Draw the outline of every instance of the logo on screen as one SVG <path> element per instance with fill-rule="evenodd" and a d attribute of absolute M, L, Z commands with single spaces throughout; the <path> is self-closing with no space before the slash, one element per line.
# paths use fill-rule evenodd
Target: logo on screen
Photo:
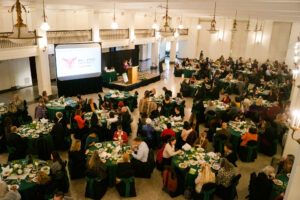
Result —
<path fill-rule="evenodd" d="M 63 58 L 62 60 L 66 62 L 68 69 L 72 69 L 74 61 L 78 58 L 76 56 L 75 58 L 69 59 Z"/>

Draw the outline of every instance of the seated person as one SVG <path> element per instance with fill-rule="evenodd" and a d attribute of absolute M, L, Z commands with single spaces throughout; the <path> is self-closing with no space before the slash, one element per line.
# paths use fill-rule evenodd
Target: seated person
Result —
<path fill-rule="evenodd" d="M 128 107 L 122 107 L 121 111 L 119 117 L 120 115 L 120 119 L 123 130 L 128 134 L 126 135 L 130 135 L 131 133 L 131 125 L 132 121 L 133 121 Z"/>
<path fill-rule="evenodd" d="M 277 174 L 286 174 L 291 173 L 291 170 L 293 166 L 295 158 L 295 156 L 291 154 L 289 154 L 285 157 L 282 157 L 279 162 L 278 165 L 278 169 Z"/>
<path fill-rule="evenodd" d="M 162 114 L 163 116 L 162 106 L 160 105 L 158 105 L 156 110 L 153 110 L 150 115 L 150 118 L 153 119 L 160 117 Z"/>
<path fill-rule="evenodd" d="M 81 149 L 81 141 L 76 139 L 75 138 L 72 142 L 72 144 L 68 153 L 69 162 L 68 163 L 69 168 L 69 172 L 71 179 L 80 178 L 84 177 L 84 174 L 86 166 L 86 161 L 84 153 Z"/>
<path fill-rule="evenodd" d="M 197 80 L 195 76 L 193 75 L 190 79 L 190 83 L 193 84 L 197 82 Z"/>
<path fill-rule="evenodd" d="M 134 171 L 131 163 L 130 162 L 130 158 L 129 154 L 125 153 L 122 156 L 122 162 L 118 163 L 117 168 L 116 177 L 117 175 L 116 186 L 116 187 L 120 195 L 120 196 L 124 197 L 126 193 L 126 183 L 121 180 L 123 179 L 127 179 L 132 177 L 134 178 Z M 134 179 L 130 184 L 130 197 L 132 197 L 136 196 Z"/>
<path fill-rule="evenodd" d="M 258 136 L 256 128 L 253 128 L 253 127 L 249 129 L 249 131 L 244 134 L 241 138 L 242 141 L 241 141 L 240 145 L 241 147 L 245 147 L 249 141 L 256 141 L 258 140 Z"/>
<path fill-rule="evenodd" d="M 99 139 L 97 135 L 95 135 L 97 134 L 93 132 L 91 133 L 90 133 L 86 139 L 85 148 L 85 150 L 89 149 L 90 147 L 95 145 L 95 143 L 99 142 Z"/>
<path fill-rule="evenodd" d="M 195 191 L 198 195 L 201 192 L 202 188 L 203 185 L 209 183 L 215 183 L 215 175 L 214 171 L 213 173 L 209 164 L 205 163 L 205 164 L 201 166 L 200 172 L 195 180 Z"/>
<path fill-rule="evenodd" d="M 189 135 L 193 130 L 189 123 L 190 122 L 185 121 L 183 127 L 182 134 L 181 132 L 181 137 L 184 142 L 186 142 L 187 139 Z"/>
<path fill-rule="evenodd" d="M 14 153 L 9 155 L 9 161 L 13 160 L 17 160 L 20 159 L 25 158 L 26 148 L 25 142 L 24 141 L 21 137 L 17 132 L 18 132 L 18 130 L 16 126 L 12 126 L 10 129 L 10 133 L 8 133 L 7 140 L 7 144 L 10 146 L 15 148 L 16 149 Z"/>
<path fill-rule="evenodd" d="M 181 120 L 182 119 L 182 115 L 180 111 L 180 108 L 179 107 L 175 107 L 174 112 L 171 116 L 172 118 L 173 116 L 175 120 Z"/>
<path fill-rule="evenodd" d="M 227 117 L 228 115 L 229 119 L 234 119 L 232 118 L 236 116 L 239 115 L 240 112 L 241 114 L 241 110 L 233 100 L 230 105 L 230 106 L 227 111 Z"/>
<path fill-rule="evenodd" d="M 153 147 L 154 143 L 153 145 L 154 136 L 153 135 L 155 134 L 155 130 L 152 125 L 152 120 L 149 118 L 146 119 L 146 124 L 142 126 L 142 128 L 143 136 L 146 137 L 146 141 L 148 145 L 150 148 Z"/>
<path fill-rule="evenodd" d="M 234 167 L 226 158 L 222 158 L 220 164 L 220 168 L 217 175 L 216 180 L 217 185 L 222 188 L 228 188 L 230 186 L 231 182 L 235 175 L 235 172 Z"/>
<path fill-rule="evenodd" d="M 81 130 L 85 128 L 85 125 L 86 119 L 82 119 L 83 114 L 81 110 L 79 109 L 77 109 L 75 113 L 74 119 L 77 123 L 78 128 Z"/>
<path fill-rule="evenodd" d="M 111 129 L 111 124 L 118 122 L 118 115 L 116 115 L 112 112 L 109 113 L 109 118 L 106 119 L 107 123 L 107 129 L 111 130 L 109 129 Z"/>
<path fill-rule="evenodd" d="M 134 140 L 135 144 L 133 147 L 133 149 L 135 149 L 134 153 L 132 153 L 132 164 L 135 172 L 135 176 L 140 177 L 140 176 L 144 176 L 145 172 L 145 166 L 147 166 L 148 157 L 149 153 L 149 149 L 147 145 L 140 137 L 136 137 Z"/>
<path fill-rule="evenodd" d="M 207 149 L 208 145 L 207 133 L 206 132 L 202 132 L 201 134 L 200 132 L 200 135 L 195 141 L 193 146 L 203 148 L 205 150 Z"/>
<path fill-rule="evenodd" d="M 63 162 L 60 156 L 57 152 L 52 152 L 50 157 L 51 157 L 52 164 L 50 166 L 50 174 L 54 187 L 62 191 L 65 186 L 64 176 L 65 174 L 65 162 Z"/>
<path fill-rule="evenodd" d="M 42 97 L 45 103 L 48 103 L 49 101 L 48 94 L 47 96 L 47 91 L 43 91 L 42 93 Z"/>
<path fill-rule="evenodd" d="M 237 167 L 236 163 L 237 159 L 237 157 L 236 153 L 232 150 L 233 148 L 231 143 L 230 142 L 226 142 L 228 143 L 225 143 L 224 148 L 224 154 L 223 156 L 236 167 Z"/>
<path fill-rule="evenodd" d="M 101 104 L 101 109 L 104 110 L 108 110 L 109 111 L 113 109 L 113 105 L 110 100 L 106 99 L 102 105 Z"/>
<path fill-rule="evenodd" d="M 205 116 L 207 113 L 207 112 L 211 111 L 216 112 L 216 107 L 213 103 L 213 102 L 209 100 L 207 103 L 207 106 L 204 112 Z"/>
<path fill-rule="evenodd" d="M 170 167 L 171 163 L 172 157 L 182 152 L 183 151 L 179 150 L 175 151 L 175 149 L 176 139 L 174 137 L 170 137 L 172 138 L 169 138 L 168 142 L 165 147 L 163 153 L 163 164 L 165 165 L 169 165 Z"/>
<path fill-rule="evenodd" d="M 101 199 L 104 195 L 106 192 L 108 186 L 107 175 L 107 169 L 106 165 L 102 162 L 97 151 L 93 151 L 92 155 L 88 163 L 87 168 L 86 174 L 88 178 L 96 179 L 97 180 L 93 182 L 93 188 L 94 198 L 97 199 Z"/>
<path fill-rule="evenodd" d="M 183 97 L 181 93 L 177 93 L 177 96 L 175 97 L 175 101 L 178 107 L 179 106 L 184 102 L 184 101 Z"/>
<path fill-rule="evenodd" d="M 122 143 L 128 143 L 128 138 L 127 133 L 122 130 L 122 126 L 119 125 L 117 128 L 117 130 L 114 134 L 113 139 L 115 141 L 120 141 Z"/>
<path fill-rule="evenodd" d="M 167 96 L 172 97 L 172 91 L 167 89 L 166 87 L 163 87 L 163 91 L 165 92 L 165 96 L 169 95 Z"/>
<path fill-rule="evenodd" d="M 125 106 L 124 102 L 123 101 L 119 101 L 117 111 L 117 113 L 121 113 L 122 108 Z"/>
<path fill-rule="evenodd" d="M 231 100 L 228 94 L 225 94 L 221 101 L 222 102 L 226 104 L 228 104 L 232 101 Z"/>
<path fill-rule="evenodd" d="M 95 104 L 93 100 L 91 97 L 88 101 L 88 104 L 86 106 L 86 112 L 92 112 L 98 109 L 96 103 Z"/>
<path fill-rule="evenodd" d="M 154 88 L 150 91 L 149 96 L 151 97 L 155 97 L 156 93 L 156 89 Z"/>
<path fill-rule="evenodd" d="M 37 174 L 36 185 L 37 183 L 37 189 L 36 191 L 37 199 L 44 199 L 46 195 L 51 195 L 54 191 L 55 188 L 53 186 L 51 182 L 51 177 L 46 174 L 45 172 L 41 171 L 40 170 Z"/>
<path fill-rule="evenodd" d="M 20 193 L 16 190 L 8 190 L 8 184 L 7 186 L 6 182 L 2 181 L 0 183 L 0 199 L 3 200 L 20 200 L 21 198 L 21 197 Z"/>
<path fill-rule="evenodd" d="M 171 129 L 172 127 L 171 123 L 168 123 L 167 126 L 167 128 L 163 130 L 160 136 L 163 140 L 164 144 L 170 137 L 175 137 L 175 131 Z"/>
<path fill-rule="evenodd" d="M 215 136 L 215 138 L 220 137 L 218 138 L 225 139 L 229 139 L 231 137 L 231 133 L 230 132 L 227 128 L 227 124 L 226 122 L 222 122 L 222 125 L 221 130 L 217 130 Z"/>

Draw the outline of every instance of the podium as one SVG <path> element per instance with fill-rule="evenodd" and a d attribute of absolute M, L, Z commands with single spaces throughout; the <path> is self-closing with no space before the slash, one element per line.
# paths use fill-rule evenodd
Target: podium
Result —
<path fill-rule="evenodd" d="M 128 68 L 128 74 L 127 72 L 128 76 L 129 84 L 133 84 L 137 83 L 138 79 L 138 66 L 135 66 Z"/>

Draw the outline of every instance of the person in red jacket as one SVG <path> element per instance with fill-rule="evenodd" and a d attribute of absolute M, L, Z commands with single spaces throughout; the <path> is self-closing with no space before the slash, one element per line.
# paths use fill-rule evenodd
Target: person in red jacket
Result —
<path fill-rule="evenodd" d="M 161 134 L 160 137 L 162 137 L 162 138 L 167 136 L 170 137 L 175 137 L 175 131 L 171 129 L 172 125 L 171 127 L 171 123 L 168 123 L 167 125 L 167 129 L 164 129 Z"/>
<path fill-rule="evenodd" d="M 118 130 L 114 133 L 113 140 L 122 142 L 123 143 L 128 143 L 128 138 L 127 133 L 122 130 L 122 126 L 118 126 L 117 129 Z"/>
<path fill-rule="evenodd" d="M 86 119 L 82 119 L 82 114 L 83 114 L 81 110 L 79 109 L 77 109 L 75 113 L 74 119 L 77 123 L 77 125 L 80 130 L 84 128 L 85 126 Z"/>

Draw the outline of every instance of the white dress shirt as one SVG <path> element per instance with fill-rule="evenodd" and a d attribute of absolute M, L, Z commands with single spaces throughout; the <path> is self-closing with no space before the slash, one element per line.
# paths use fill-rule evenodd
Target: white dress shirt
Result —
<path fill-rule="evenodd" d="M 139 145 L 138 150 L 136 154 L 134 152 L 132 155 L 134 159 L 135 157 L 135 159 L 145 163 L 146 161 L 147 163 L 148 157 L 149 149 L 146 143 L 144 142 L 143 142 Z"/>

